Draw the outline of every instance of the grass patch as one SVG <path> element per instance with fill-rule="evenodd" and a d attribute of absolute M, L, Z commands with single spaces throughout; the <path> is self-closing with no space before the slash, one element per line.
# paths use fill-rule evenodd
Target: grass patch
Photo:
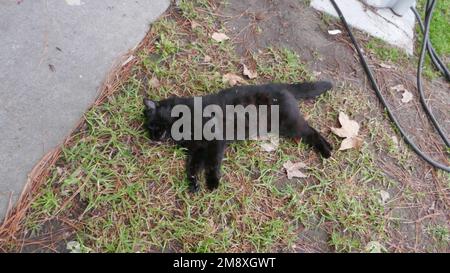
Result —
<path fill-rule="evenodd" d="M 367 44 L 366 47 L 373 53 L 381 60 L 383 61 L 387 61 L 395 63 L 398 63 L 407 60 L 407 56 L 401 49 L 394 47 L 393 47 L 385 43 L 385 42 L 378 38 L 371 38 Z"/>
<path fill-rule="evenodd" d="M 427 229 L 429 236 L 430 234 L 435 241 L 436 241 L 439 246 L 443 248 L 443 249 L 450 244 L 450 231 L 448 227 L 443 225 L 430 225 Z"/>
<path fill-rule="evenodd" d="M 450 54 L 450 43 L 449 45 L 450 38 L 450 34 L 448 30 L 450 29 L 450 2 L 446 1 L 437 1 L 430 27 L 430 38 L 434 47 L 439 55 L 444 55 L 448 57 Z M 426 0 L 419 0 L 417 8 L 422 15 L 424 10 L 425 10 Z M 423 15 L 422 18 L 424 20 Z"/>
<path fill-rule="evenodd" d="M 450 3 L 447 1 L 437 1 L 430 26 L 430 39 L 436 51 L 443 61 L 449 67 L 450 65 L 450 45 L 448 41 L 450 41 L 450 34 L 447 29 L 450 29 Z M 423 72 L 426 77 L 430 79 L 436 78 L 440 76 L 440 72 L 435 69 L 427 53 L 425 60 L 425 63 Z M 416 28 L 417 40 L 416 51 L 419 52 L 421 48 L 423 37 L 419 27 Z M 422 16 L 422 20 L 424 21 L 424 16 L 423 16 L 426 4 L 426 0 L 418 0 L 417 9 Z"/>
<path fill-rule="evenodd" d="M 314 102 L 301 102 L 301 110 L 314 126 L 322 130 L 337 148 L 341 140 L 329 133 L 328 127 L 335 126 L 339 111 L 344 111 L 361 124 L 361 136 L 365 141 L 361 149 L 335 153 L 331 159 L 323 160 L 303 144 L 282 140 L 279 149 L 273 153 L 263 152 L 256 141 L 246 141 L 229 145 L 224 161 L 222 182 L 218 190 L 211 192 L 206 191 L 203 183 L 200 194 L 188 194 L 184 171 L 184 155 L 181 149 L 171 145 L 150 143 L 142 127 L 143 94 L 158 100 L 172 95 L 187 96 L 208 94 L 223 88 L 222 75 L 226 73 L 241 74 L 240 57 L 236 55 L 231 42 L 217 43 L 209 36 L 222 27 L 213 16 L 215 12 L 207 1 L 180 1 L 180 12 L 173 11 L 153 25 L 155 45 L 136 54 L 140 61 L 127 83 L 104 103 L 93 108 L 85 114 L 86 124 L 65 147 L 48 180 L 38 193 L 23 225 L 23 237 L 33 238 L 42 234 L 44 226 L 51 220 L 76 223 L 76 235 L 71 239 L 77 241 L 84 252 L 136 252 L 163 251 L 208 252 L 295 251 L 299 238 L 306 230 L 321 229 L 326 232 L 325 242 L 332 251 L 364 251 L 370 242 L 390 242 L 387 226 L 391 223 L 386 209 L 379 196 L 380 189 L 390 190 L 397 183 L 378 168 L 379 147 L 386 147 L 394 132 L 382 125 L 383 114 L 367 115 L 375 107 L 356 87 L 340 85 Z M 312 75 L 297 54 L 290 49 L 270 47 L 252 56 L 260 76 L 251 83 L 275 81 L 297 82 L 312 79 Z M 281 166 L 288 160 L 307 163 L 309 178 L 298 180 L 287 180 Z M 189 21 L 194 19 L 201 25 L 192 31 Z M 157 77 L 160 87 L 151 86 L 148 81 Z M 406 156 L 402 164 L 410 166 L 413 162 Z M 444 238 L 441 231 L 432 232 L 439 238 Z M 205 56 L 210 56 L 211 62 L 204 62 Z M 10 248 L 17 248 L 17 244 L 12 243 Z"/>

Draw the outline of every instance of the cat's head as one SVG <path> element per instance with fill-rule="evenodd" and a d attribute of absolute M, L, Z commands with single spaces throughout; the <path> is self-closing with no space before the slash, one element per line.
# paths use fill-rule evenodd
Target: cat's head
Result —
<path fill-rule="evenodd" d="M 166 103 L 163 101 L 159 102 L 144 98 L 144 103 L 145 107 L 144 111 L 145 119 L 145 127 L 149 133 L 150 140 L 158 141 L 167 140 L 171 138 L 171 127 L 173 122 L 173 118 L 171 116 L 171 105 Z"/>

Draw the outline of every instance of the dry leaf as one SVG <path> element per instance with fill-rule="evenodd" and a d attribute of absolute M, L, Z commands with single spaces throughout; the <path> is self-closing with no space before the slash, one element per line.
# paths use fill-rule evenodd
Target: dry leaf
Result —
<path fill-rule="evenodd" d="M 155 77 L 152 77 L 152 78 L 149 82 L 150 87 L 155 88 L 159 88 L 161 84 L 160 84 L 159 80 Z"/>
<path fill-rule="evenodd" d="M 58 166 L 57 168 L 56 166 L 56 170 L 59 176 L 60 174 L 60 176 L 64 173 L 64 169 Z"/>
<path fill-rule="evenodd" d="M 406 103 L 410 102 L 413 98 L 413 94 L 407 90 L 404 86 L 405 85 L 400 84 L 392 87 L 391 86 L 391 90 L 393 90 L 399 92 L 403 92 L 401 101 L 402 103 Z"/>
<path fill-rule="evenodd" d="M 362 139 L 361 139 L 358 137 L 352 137 L 348 138 L 345 138 L 342 142 L 340 147 L 339 150 L 345 150 L 353 148 L 360 149 L 362 145 Z"/>
<path fill-rule="evenodd" d="M 299 169 L 308 167 L 303 163 L 302 162 L 294 163 L 290 162 L 292 161 L 288 161 L 282 165 L 285 169 L 289 180 L 295 177 L 300 178 L 305 178 L 308 176 L 299 170 Z"/>
<path fill-rule="evenodd" d="M 131 55 L 127 58 L 128 59 L 124 61 L 121 66 L 125 66 L 126 65 L 135 58 L 133 57 L 135 56 Z"/>
<path fill-rule="evenodd" d="M 386 251 L 386 249 L 380 242 L 376 241 L 372 241 L 368 243 L 365 248 L 365 251 L 369 253 L 381 253 Z"/>
<path fill-rule="evenodd" d="M 83 252 L 81 250 L 81 246 L 79 242 L 75 241 L 71 241 L 67 243 L 66 248 L 66 249 L 70 251 L 70 253 L 79 253 Z"/>
<path fill-rule="evenodd" d="M 383 63 L 379 63 L 378 65 L 383 68 L 390 69 L 393 67 L 391 66 Z"/>
<path fill-rule="evenodd" d="M 407 91 L 407 89 L 403 86 L 405 85 L 400 84 L 392 87 L 391 86 L 391 90 L 393 90 L 399 92 L 403 91 Z"/>
<path fill-rule="evenodd" d="M 428 207 L 428 212 L 431 213 L 435 211 L 436 202 L 435 200 L 429 208 Z"/>
<path fill-rule="evenodd" d="M 204 61 L 204 62 L 208 63 L 211 62 L 212 58 L 210 56 L 206 55 L 205 54 Z"/>
<path fill-rule="evenodd" d="M 352 120 L 344 113 L 340 111 L 339 116 L 339 121 L 342 127 L 340 128 L 331 128 L 332 132 L 340 137 L 345 138 L 342 142 L 339 150 L 345 150 L 353 148 L 359 149 L 362 144 L 362 140 L 358 136 L 359 131 L 360 127 L 356 121 Z"/>
<path fill-rule="evenodd" d="M 191 22 L 191 29 L 194 30 L 196 28 L 201 26 L 199 23 L 193 20 Z"/>
<path fill-rule="evenodd" d="M 229 86 L 234 86 L 238 83 L 242 83 L 246 84 L 246 81 L 241 77 L 235 74 L 231 73 L 226 73 L 228 74 L 223 75 L 222 79 L 223 83 L 228 83 L 231 85 Z"/>
<path fill-rule="evenodd" d="M 229 38 L 226 34 L 222 33 L 220 33 L 214 32 L 211 37 L 212 37 L 215 41 L 220 42 L 230 39 Z"/>
<path fill-rule="evenodd" d="M 274 145 L 270 142 L 262 142 L 264 143 L 260 143 L 260 145 L 263 151 L 268 152 L 272 152 L 276 150 L 277 146 Z"/>
<path fill-rule="evenodd" d="M 381 203 L 383 204 L 387 204 L 385 203 L 390 199 L 390 195 L 389 192 L 382 190 L 381 189 L 379 193 L 381 198 Z"/>
<path fill-rule="evenodd" d="M 403 102 L 401 103 L 406 103 L 410 102 L 413 98 L 413 94 L 410 92 L 406 90 L 407 91 L 403 92 L 401 101 Z"/>
<path fill-rule="evenodd" d="M 244 63 L 243 66 L 243 74 L 249 78 L 250 79 L 254 79 L 258 77 L 256 76 L 258 76 L 256 71 L 252 71 L 248 69 L 248 68 Z"/>
<path fill-rule="evenodd" d="M 398 138 L 396 136 L 392 136 L 391 138 L 394 144 L 397 145 L 399 144 Z"/>
<path fill-rule="evenodd" d="M 260 140 L 267 140 L 264 142 L 260 142 L 260 146 L 264 152 L 271 152 L 275 151 L 278 147 L 279 143 L 279 137 L 275 135 L 269 134 L 268 136 L 264 138 L 260 138 Z"/>
<path fill-rule="evenodd" d="M 398 149 L 399 147 L 399 142 L 397 137 L 395 136 L 391 136 L 392 141 L 395 147 L 395 149 Z"/>
<path fill-rule="evenodd" d="M 359 129 L 359 125 L 356 121 L 352 120 L 349 119 L 348 115 L 340 111 L 339 116 L 339 121 L 342 127 L 340 128 L 331 128 L 332 131 L 337 135 L 344 138 L 356 137 L 358 135 Z"/>
<path fill-rule="evenodd" d="M 337 35 L 342 33 L 342 31 L 337 29 L 333 30 L 329 30 L 328 33 L 331 35 Z"/>

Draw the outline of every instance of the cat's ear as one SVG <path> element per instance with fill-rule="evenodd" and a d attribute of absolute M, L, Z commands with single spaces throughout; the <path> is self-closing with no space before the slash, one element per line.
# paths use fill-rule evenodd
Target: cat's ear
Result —
<path fill-rule="evenodd" d="M 151 100 L 144 98 L 144 100 L 143 101 L 146 108 L 148 110 L 154 111 L 155 110 L 157 106 L 157 102 L 155 102 Z"/>

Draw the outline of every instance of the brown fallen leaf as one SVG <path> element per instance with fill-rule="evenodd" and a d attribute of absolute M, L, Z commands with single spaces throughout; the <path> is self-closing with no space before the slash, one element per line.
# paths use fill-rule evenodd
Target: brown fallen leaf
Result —
<path fill-rule="evenodd" d="M 396 149 L 398 149 L 399 142 L 397 137 L 395 136 L 391 136 L 392 141 L 395 146 Z"/>
<path fill-rule="evenodd" d="M 360 127 L 358 123 L 354 120 L 351 120 L 345 113 L 341 112 L 339 114 L 339 121 L 341 125 L 341 128 L 331 128 L 332 132 L 340 137 L 345 138 L 342 142 L 339 150 L 345 150 L 353 148 L 359 149 L 362 144 L 362 139 L 359 138 L 358 135 Z"/>
<path fill-rule="evenodd" d="M 355 137 L 358 135 L 359 131 L 359 124 L 355 121 L 350 119 L 345 113 L 341 112 L 339 114 L 339 121 L 342 127 L 340 128 L 331 128 L 332 132 L 341 137 L 347 138 L 350 137 Z"/>
<path fill-rule="evenodd" d="M 380 200 L 383 205 L 387 203 L 386 202 L 390 199 L 390 195 L 389 192 L 382 190 L 381 189 L 379 193 L 380 195 Z"/>
<path fill-rule="evenodd" d="M 258 139 L 261 140 L 266 140 L 260 142 L 260 146 L 262 150 L 269 153 L 274 151 L 278 148 L 279 144 L 279 137 L 275 135 L 270 134 L 266 137 Z"/>
<path fill-rule="evenodd" d="M 64 169 L 60 167 L 56 167 L 56 170 L 59 176 L 60 174 L 60 176 L 64 173 Z"/>
<path fill-rule="evenodd" d="M 208 63 L 211 62 L 212 58 L 210 56 L 206 55 L 204 57 L 204 62 Z"/>
<path fill-rule="evenodd" d="M 403 92 L 401 101 L 402 103 L 406 103 L 410 102 L 413 98 L 413 94 L 407 90 L 404 86 L 405 85 L 400 84 L 392 87 L 391 86 L 391 90 L 393 90 L 399 92 Z"/>
<path fill-rule="evenodd" d="M 365 248 L 365 252 L 370 253 L 381 253 L 386 252 L 386 249 L 380 242 L 376 241 L 372 241 L 368 243 Z"/>
<path fill-rule="evenodd" d="M 223 83 L 228 83 L 231 85 L 229 86 L 234 86 L 238 83 L 241 83 L 246 84 L 247 82 L 241 77 L 235 74 L 231 73 L 226 73 L 228 74 L 223 75 L 222 79 Z"/>
<path fill-rule="evenodd" d="M 391 87 L 391 91 L 392 90 L 399 92 L 403 91 L 407 91 L 407 90 L 404 86 L 403 84 L 398 84 L 398 85 Z"/>
<path fill-rule="evenodd" d="M 360 149 L 362 145 L 362 139 L 361 139 L 358 137 L 352 137 L 348 138 L 345 138 L 342 142 L 340 147 L 339 150 L 345 150 L 353 148 Z"/>
<path fill-rule="evenodd" d="M 80 243 L 76 241 L 71 241 L 66 244 L 66 249 L 70 251 L 70 253 L 80 253 L 82 252 Z"/>
<path fill-rule="evenodd" d="M 134 57 L 133 55 L 130 55 L 122 64 L 121 66 L 125 66 L 126 65 L 135 58 Z"/>
<path fill-rule="evenodd" d="M 159 81 L 156 77 L 152 77 L 152 78 L 149 82 L 150 87 L 155 88 L 159 88 L 161 85 Z"/>
<path fill-rule="evenodd" d="M 253 79 L 257 78 L 258 75 L 256 71 L 252 71 L 248 69 L 248 68 L 244 63 L 243 65 L 243 74 L 249 78 L 249 79 Z"/>
<path fill-rule="evenodd" d="M 220 42 L 230 39 L 226 34 L 222 33 L 220 33 L 214 32 L 211 37 L 215 40 L 215 41 Z"/>
<path fill-rule="evenodd" d="M 406 90 L 406 91 L 402 93 L 402 100 L 401 98 L 402 103 L 406 103 L 410 102 L 413 98 L 413 94 L 410 92 Z"/>
<path fill-rule="evenodd" d="M 286 171 L 288 179 L 291 179 L 295 177 L 298 178 L 305 178 L 308 176 L 299 170 L 308 167 L 303 163 L 302 162 L 292 163 L 290 160 L 283 164 L 283 166 Z"/>
<path fill-rule="evenodd" d="M 390 69 L 393 67 L 390 65 L 388 65 L 384 63 L 379 63 L 378 65 L 383 68 Z"/>
<path fill-rule="evenodd" d="M 196 28 L 201 26 L 199 23 L 193 20 L 191 22 L 191 29 L 194 30 Z"/>

